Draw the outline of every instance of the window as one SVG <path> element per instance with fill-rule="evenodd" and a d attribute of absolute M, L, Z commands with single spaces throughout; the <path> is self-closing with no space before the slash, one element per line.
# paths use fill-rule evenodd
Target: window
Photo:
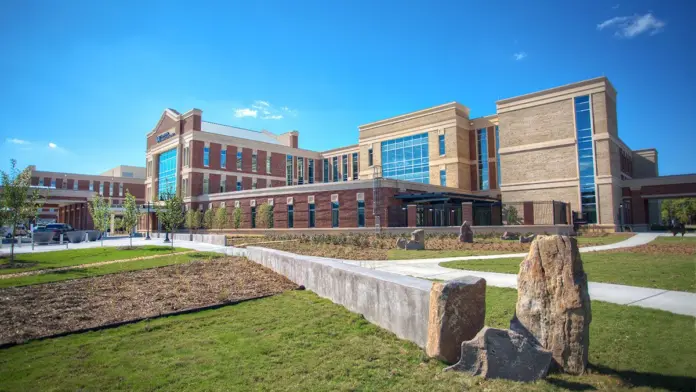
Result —
<path fill-rule="evenodd" d="M 119 196 L 121 196 L 122 198 L 123 194 L 123 183 L 119 183 Z"/>
<path fill-rule="evenodd" d="M 163 200 L 170 195 L 176 194 L 177 178 L 177 149 L 175 148 L 159 154 L 159 177 L 158 188 L 157 190 L 160 200 Z"/>
<path fill-rule="evenodd" d="M 203 194 L 205 195 L 209 194 L 209 180 L 208 178 L 204 178 L 203 181 Z"/>
<path fill-rule="evenodd" d="M 237 181 L 236 184 L 236 189 L 237 191 L 241 191 L 242 189 L 242 185 L 241 181 Z"/>
<path fill-rule="evenodd" d="M 269 155 L 266 159 L 266 173 L 269 174 L 271 173 L 271 159 L 270 154 Z"/>
<path fill-rule="evenodd" d="M 222 193 L 226 192 L 226 181 L 225 179 L 221 179 L 220 186 L 220 193 Z"/>
<path fill-rule="evenodd" d="M 439 155 L 445 155 L 445 135 L 443 134 L 441 135 L 439 135 Z"/>
<path fill-rule="evenodd" d="M 298 175 L 298 185 L 302 185 L 304 182 L 304 158 L 302 157 L 297 157 Z"/>
<path fill-rule="evenodd" d="M 478 149 L 478 180 L 479 190 L 490 190 L 489 178 L 488 151 L 487 131 L 485 128 L 477 130 L 477 137 L 478 141 L 477 145 Z"/>
<path fill-rule="evenodd" d="M 363 201 L 358 201 L 357 204 L 357 223 L 358 227 L 365 227 L 365 202 Z"/>
<path fill-rule="evenodd" d="M 50 187 L 55 189 L 56 187 L 56 179 L 51 179 L 50 183 Z"/>
<path fill-rule="evenodd" d="M 329 182 L 329 160 L 327 159 L 323 159 L 323 182 L 325 183 Z"/>
<path fill-rule="evenodd" d="M 55 208 L 49 208 L 49 212 L 54 213 L 55 212 Z"/>
<path fill-rule="evenodd" d="M 497 188 L 500 189 L 501 179 L 501 174 L 500 159 L 499 150 L 500 146 L 499 137 L 499 128 L 497 125 L 495 128 L 495 137 L 496 157 L 496 161 L 497 183 Z"/>
<path fill-rule="evenodd" d="M 286 158 L 286 185 L 288 186 L 292 185 L 293 181 L 293 160 L 291 155 L 287 155 Z"/>
<path fill-rule="evenodd" d="M 447 186 L 446 181 L 446 170 L 440 170 L 440 185 L 443 186 Z"/>
<path fill-rule="evenodd" d="M 256 227 L 255 225 L 256 213 L 256 208 L 257 207 L 253 206 L 251 208 L 251 219 L 250 224 L 252 229 Z"/>
<path fill-rule="evenodd" d="M 315 205 L 313 204 L 309 204 L 309 221 L 308 223 L 310 228 L 316 227 L 315 226 Z"/>
<path fill-rule="evenodd" d="M 184 178 L 182 181 L 182 192 L 184 197 L 188 197 L 189 195 L 189 190 L 188 186 L 189 182 L 188 178 Z M 149 192 L 149 187 L 148 189 L 148 194 Z"/>
<path fill-rule="evenodd" d="M 43 178 L 39 178 L 39 186 L 43 187 L 44 185 L 44 180 Z"/>
<path fill-rule="evenodd" d="M 189 167 L 190 165 L 190 148 L 187 146 L 185 146 L 183 151 L 184 157 L 183 156 L 184 161 L 184 165 L 185 167 Z"/>
<path fill-rule="evenodd" d="M 293 228 L 294 226 L 294 206 L 292 205 L 288 205 L 287 207 L 288 211 L 287 218 L 287 227 L 289 228 Z"/>
<path fill-rule="evenodd" d="M 94 185 L 93 181 L 90 181 L 89 184 L 89 191 L 94 191 Z M 41 184 L 39 185 L 44 185 L 42 184 L 43 180 L 41 180 Z"/>
<path fill-rule="evenodd" d="M 237 151 L 236 156 L 236 167 L 237 171 L 241 171 L 242 169 L 242 153 L 241 151 Z"/>
<path fill-rule="evenodd" d="M 104 191 L 104 184 L 102 183 L 100 183 L 99 188 L 99 195 L 102 195 L 103 197 Z"/>
<path fill-rule="evenodd" d="M 332 158 L 333 176 L 333 182 L 338 182 L 339 180 L 338 161 L 338 157 L 334 157 Z"/>
<path fill-rule="evenodd" d="M 73 190 L 76 191 L 78 190 L 78 180 L 73 180 Z"/>
<path fill-rule="evenodd" d="M 347 181 L 348 179 L 348 155 L 343 155 L 342 158 L 342 175 L 343 181 Z"/>
<path fill-rule="evenodd" d="M 252 155 L 252 171 L 255 172 L 257 171 L 257 152 L 253 152 Z"/>
<path fill-rule="evenodd" d="M 383 177 L 429 184 L 429 167 L 428 134 L 423 132 L 422 134 L 415 135 L 389 140 L 381 142 L 381 148 L 382 170 Z"/>
<path fill-rule="evenodd" d="M 110 196 L 114 196 L 114 184 L 112 183 L 110 183 L 109 188 L 109 194 Z"/>
<path fill-rule="evenodd" d="M 332 227 L 339 227 L 339 203 L 337 202 L 331 202 L 331 215 Z"/>
<path fill-rule="evenodd" d="M 308 182 L 309 184 L 313 184 L 314 182 L 314 159 L 308 159 Z"/>
<path fill-rule="evenodd" d="M 368 166 L 373 166 L 373 150 L 374 149 L 370 148 L 368 150 Z"/>
<path fill-rule="evenodd" d="M 594 155 L 591 116 L 589 96 L 582 96 L 574 98 L 576 133 L 579 169 L 579 180 L 581 199 L 581 210 L 588 222 L 589 223 L 597 223 L 596 193 L 595 182 Z"/>
<path fill-rule="evenodd" d="M 209 167 L 209 147 L 204 147 L 204 151 L 203 164 L 205 167 Z"/>
<path fill-rule="evenodd" d="M 226 149 L 222 149 L 221 152 L 220 163 L 220 167 L 224 169 L 227 167 L 227 153 Z"/>
<path fill-rule="evenodd" d="M 257 180 L 255 177 L 252 181 L 252 189 L 257 189 Z"/>
<path fill-rule="evenodd" d="M 150 160 L 151 161 L 147 161 L 146 168 L 146 175 L 147 177 L 151 177 L 152 175 L 152 161 Z"/>
<path fill-rule="evenodd" d="M 63 189 L 67 189 L 67 179 L 63 179 L 61 184 L 61 188 Z"/>
<path fill-rule="evenodd" d="M 352 156 L 352 178 L 353 180 L 357 180 L 358 178 L 358 153 L 353 153 Z"/>

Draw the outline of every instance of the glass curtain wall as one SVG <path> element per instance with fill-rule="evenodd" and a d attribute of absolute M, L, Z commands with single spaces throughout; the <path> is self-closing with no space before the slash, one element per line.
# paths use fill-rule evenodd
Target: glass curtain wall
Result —
<path fill-rule="evenodd" d="M 177 166 L 177 149 L 175 148 L 159 154 L 159 159 L 158 194 L 160 200 L 164 200 L 167 196 L 176 194 L 177 178 L 176 172 Z"/>
<path fill-rule="evenodd" d="M 417 182 L 428 184 L 429 178 L 428 133 L 421 134 L 404 137 L 381 142 L 382 166 L 382 177 Z"/>
<path fill-rule="evenodd" d="M 574 97 L 575 116 L 579 170 L 579 178 L 581 197 L 581 209 L 588 223 L 597 223 L 596 193 L 595 180 L 594 158 L 591 117 L 589 96 Z"/>

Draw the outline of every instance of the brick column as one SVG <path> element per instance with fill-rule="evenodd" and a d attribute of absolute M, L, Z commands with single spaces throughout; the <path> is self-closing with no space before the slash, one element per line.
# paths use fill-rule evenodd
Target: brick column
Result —
<path fill-rule="evenodd" d="M 641 196 L 641 191 L 631 189 L 631 203 L 633 224 L 647 224 L 647 217 L 646 204 L 644 200 Z"/>
<path fill-rule="evenodd" d="M 416 227 L 417 225 L 416 221 L 417 211 L 417 206 L 412 204 L 407 206 L 407 223 L 408 227 Z"/>
<path fill-rule="evenodd" d="M 474 225 L 473 212 L 473 206 L 472 202 L 462 202 L 462 222 L 466 221 L 472 226 Z"/>
<path fill-rule="evenodd" d="M 534 207 L 533 202 L 529 201 L 525 201 L 523 204 L 523 221 L 524 225 L 534 225 Z"/>
<path fill-rule="evenodd" d="M 491 225 L 498 226 L 498 225 L 502 225 L 502 212 L 501 205 L 491 205 Z"/>

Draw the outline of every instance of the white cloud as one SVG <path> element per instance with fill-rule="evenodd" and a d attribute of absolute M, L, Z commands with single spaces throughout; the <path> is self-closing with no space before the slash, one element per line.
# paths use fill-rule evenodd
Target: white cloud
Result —
<path fill-rule="evenodd" d="M 650 35 L 654 35 L 662 31 L 662 30 L 666 24 L 664 21 L 657 19 L 651 12 L 644 15 L 622 16 L 609 19 L 597 25 L 597 30 L 614 29 L 616 37 L 631 38 L 644 33 L 649 33 Z"/>
<path fill-rule="evenodd" d="M 244 108 L 240 109 L 235 109 L 235 111 L 234 116 L 238 118 L 248 117 L 252 117 L 256 118 L 258 113 L 257 110 L 253 110 L 248 108 Z"/>
<path fill-rule="evenodd" d="M 262 119 L 279 120 L 283 118 L 283 116 L 279 114 L 277 115 L 266 115 L 261 117 Z"/>
<path fill-rule="evenodd" d="M 256 102 L 255 100 L 255 105 L 260 106 L 268 107 L 270 106 L 269 102 L 261 100 L 257 100 Z"/>
<path fill-rule="evenodd" d="M 49 148 L 55 149 L 56 147 L 57 149 L 57 145 L 55 143 L 51 142 L 48 143 Z"/>
<path fill-rule="evenodd" d="M 9 138 L 5 140 L 8 143 L 22 145 L 27 145 L 31 143 L 28 141 L 16 138 Z"/>
<path fill-rule="evenodd" d="M 520 61 L 527 57 L 527 56 L 526 52 L 522 51 L 514 54 L 513 57 L 516 61 Z"/>
<path fill-rule="evenodd" d="M 289 107 L 285 106 L 284 106 L 280 108 L 281 110 L 282 111 L 294 117 L 298 115 L 298 111 L 295 109 L 290 109 Z"/>

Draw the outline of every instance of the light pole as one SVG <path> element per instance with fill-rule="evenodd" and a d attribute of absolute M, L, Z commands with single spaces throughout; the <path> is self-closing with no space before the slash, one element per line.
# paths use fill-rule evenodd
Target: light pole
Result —
<path fill-rule="evenodd" d="M 150 204 L 149 202 L 145 205 L 147 209 L 146 222 L 146 235 L 145 240 L 150 240 L 151 238 L 149 234 L 149 229 L 150 227 L 149 222 L 150 208 Z"/>

